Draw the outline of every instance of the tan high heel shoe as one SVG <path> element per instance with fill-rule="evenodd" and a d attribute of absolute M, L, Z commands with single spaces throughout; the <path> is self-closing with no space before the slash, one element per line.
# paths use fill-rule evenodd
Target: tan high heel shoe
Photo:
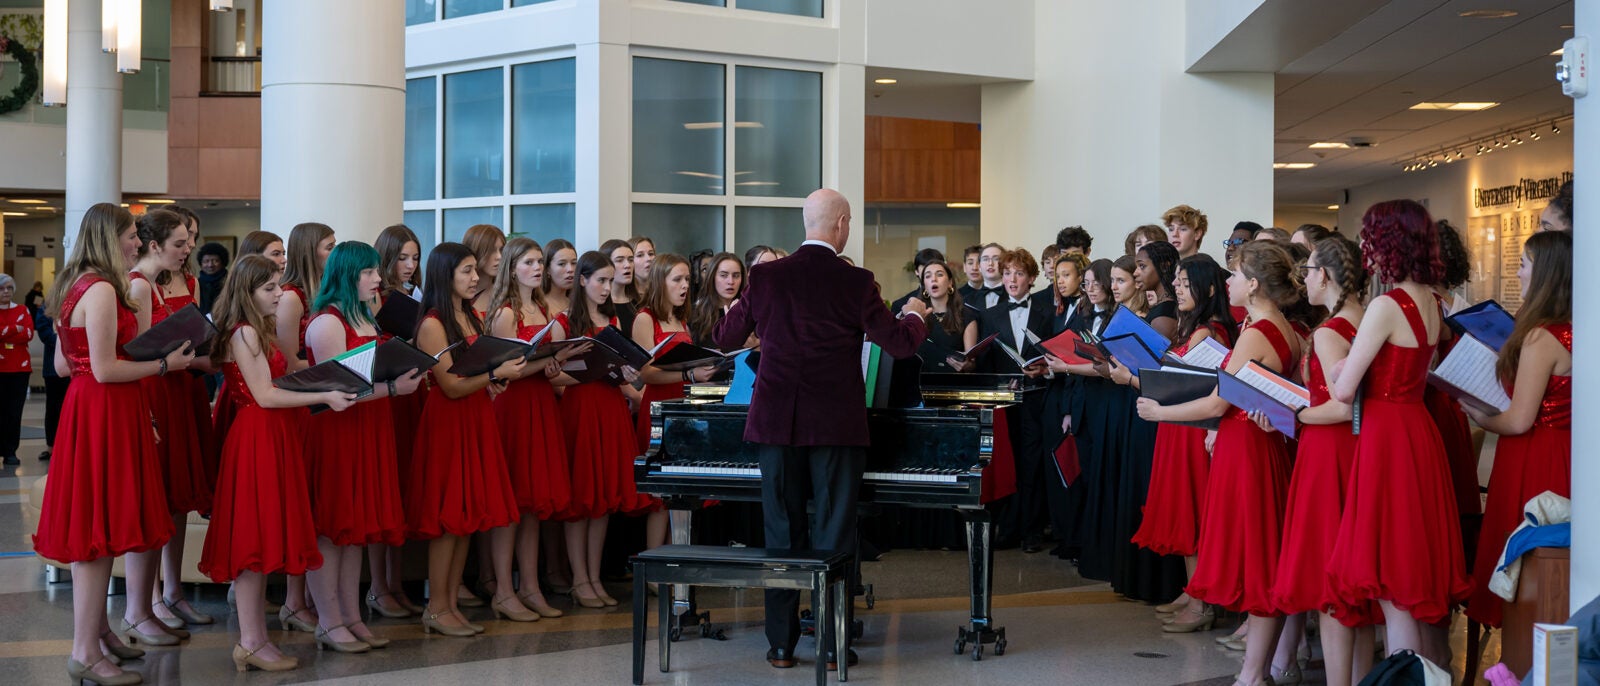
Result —
<path fill-rule="evenodd" d="M 327 648 L 331 648 L 337 652 L 347 654 L 355 654 L 368 652 L 371 648 L 369 644 L 359 640 L 346 642 L 335 641 L 329 637 L 327 631 L 319 627 L 313 635 L 319 652 Z"/>
<path fill-rule="evenodd" d="M 110 654 L 121 660 L 131 660 L 140 659 L 145 656 L 145 651 L 125 645 L 117 641 L 110 640 L 117 635 L 109 629 L 100 635 L 102 643 Z"/>
<path fill-rule="evenodd" d="M 562 611 L 551 606 L 542 597 L 537 600 L 533 600 L 531 596 L 523 596 L 519 595 L 518 599 L 526 607 L 536 612 L 543 618 L 558 618 L 565 615 Z"/>
<path fill-rule="evenodd" d="M 468 628 L 474 631 L 475 634 L 481 634 L 486 632 L 486 627 L 469 621 L 459 609 L 453 610 L 454 616 Z"/>
<path fill-rule="evenodd" d="M 86 665 L 74 659 L 69 658 L 67 669 L 70 682 L 76 686 L 81 686 L 84 681 L 92 682 L 101 686 L 130 686 L 143 683 L 143 676 L 136 672 L 124 671 L 114 676 L 101 676 L 91 671 L 99 663 L 108 660 L 104 654 L 100 658 Z"/>
<path fill-rule="evenodd" d="M 537 622 L 540 618 L 540 614 L 525 608 L 513 608 L 505 605 L 505 601 L 512 600 L 512 598 L 503 598 L 492 603 L 491 607 L 496 617 L 503 618 L 516 622 Z"/>
<path fill-rule="evenodd" d="M 368 629 L 368 636 L 363 636 L 352 629 L 358 622 L 352 622 L 342 626 L 348 630 L 360 641 L 365 643 L 373 649 L 380 649 L 385 648 L 392 642 L 391 639 L 377 637 L 376 635 L 372 635 L 370 629 Z"/>
<path fill-rule="evenodd" d="M 181 602 L 170 602 L 163 597 L 158 602 L 174 615 L 176 620 L 186 625 L 209 625 L 215 623 L 215 618 L 198 610 L 186 609 Z M 181 629 L 185 626 L 175 626 L 163 619 L 163 623 L 174 629 Z"/>
<path fill-rule="evenodd" d="M 575 582 L 569 594 L 576 605 L 587 608 L 601 608 L 606 607 L 605 602 L 595 594 L 591 584 L 587 581 Z M 590 588 L 590 597 L 586 597 L 578 591 L 581 588 Z"/>
<path fill-rule="evenodd" d="M 1215 620 L 1215 612 L 1208 607 L 1206 611 L 1200 614 L 1198 619 L 1191 621 L 1176 620 L 1163 626 L 1162 631 L 1168 633 L 1190 633 L 1209 630 L 1213 627 Z"/>
<path fill-rule="evenodd" d="M 160 630 L 153 633 L 147 633 L 140 631 L 138 627 L 146 622 L 156 621 L 152 618 L 147 618 L 132 624 L 122 617 L 119 621 L 119 634 L 125 643 L 132 644 L 137 642 L 153 646 L 175 646 L 180 644 L 180 639 L 176 636 Z"/>
<path fill-rule="evenodd" d="M 232 652 L 232 660 L 238 672 L 243 673 L 252 667 L 264 671 L 275 672 L 292 670 L 298 668 L 298 658 L 283 656 L 275 660 L 269 660 L 256 654 L 268 644 L 264 644 L 253 651 L 246 650 L 241 644 L 236 644 Z"/>
<path fill-rule="evenodd" d="M 595 592 L 596 596 L 607 606 L 616 606 L 619 604 L 617 600 L 609 595 L 605 589 L 602 582 L 595 581 L 588 582 Z"/>
<path fill-rule="evenodd" d="M 460 607 L 474 608 L 483 607 L 486 603 L 469 589 L 464 585 L 457 588 L 456 599 L 456 605 Z"/>
<path fill-rule="evenodd" d="M 286 631 L 298 631 L 315 634 L 318 626 L 298 616 L 302 613 L 307 612 L 310 608 L 303 608 L 293 611 L 286 605 L 279 609 L 278 616 L 282 629 Z"/>
<path fill-rule="evenodd" d="M 1189 603 L 1190 598 L 1186 593 L 1180 595 L 1178 598 L 1171 602 L 1155 606 L 1154 610 L 1158 614 L 1175 614 L 1185 608 Z"/>
<path fill-rule="evenodd" d="M 425 634 L 438 633 L 445 636 L 462 637 L 474 637 L 478 633 L 466 626 L 454 626 L 443 624 L 437 620 L 440 616 L 448 616 L 449 612 L 433 614 L 424 612 L 421 618 L 421 622 Z"/>
<path fill-rule="evenodd" d="M 413 613 L 407 609 L 395 597 L 395 593 L 390 593 L 379 596 L 369 593 L 366 597 L 366 605 L 373 612 L 387 618 L 409 618 Z M 399 608 L 387 608 L 380 602 L 380 598 L 391 598 Z"/>

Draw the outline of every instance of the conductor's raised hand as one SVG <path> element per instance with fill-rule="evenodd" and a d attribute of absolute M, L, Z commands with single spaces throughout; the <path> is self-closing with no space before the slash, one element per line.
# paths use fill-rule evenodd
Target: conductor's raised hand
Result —
<path fill-rule="evenodd" d="M 927 305 L 921 299 L 914 297 L 910 297 L 903 306 L 901 312 L 903 314 L 914 314 L 925 319 L 928 311 Z"/>

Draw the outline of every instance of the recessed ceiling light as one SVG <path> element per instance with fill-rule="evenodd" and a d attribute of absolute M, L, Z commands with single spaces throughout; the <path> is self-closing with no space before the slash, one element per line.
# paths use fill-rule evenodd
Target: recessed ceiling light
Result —
<path fill-rule="evenodd" d="M 15 217 L 25 217 L 28 215 L 24 212 L 4 211 L 6 212 L 0 212 L 0 216 Z"/>
<path fill-rule="evenodd" d="M 1315 163 L 1303 162 L 1298 162 L 1296 163 L 1274 163 L 1272 168 L 1277 169 L 1300 170 L 1312 168 L 1316 166 Z"/>
<path fill-rule="evenodd" d="M 1495 9 L 1481 9 L 1479 10 L 1467 10 L 1459 12 L 1457 15 L 1463 18 L 1484 19 L 1502 19 L 1517 16 L 1518 12 L 1513 10 Z"/>
<path fill-rule="evenodd" d="M 1408 108 L 1414 110 L 1434 110 L 1457 111 L 1480 111 L 1492 108 L 1500 104 L 1495 102 L 1422 102 Z"/>
<path fill-rule="evenodd" d="M 15 204 L 30 205 L 44 205 L 47 201 L 40 199 L 14 199 L 10 201 Z"/>
<path fill-rule="evenodd" d="M 1559 48 L 1549 54 L 1552 56 L 1560 56 L 1564 55 L 1564 48 Z"/>
<path fill-rule="evenodd" d="M 879 78 L 874 80 L 874 83 L 882 85 L 890 85 L 898 83 L 898 80 L 894 78 Z"/>
<path fill-rule="evenodd" d="M 1349 144 L 1342 142 L 1316 142 L 1309 145 L 1309 149 L 1349 149 Z"/>
<path fill-rule="evenodd" d="M 1327 208 L 1329 210 L 1337 210 L 1341 207 L 1340 206 L 1336 204 L 1332 205 L 1328 205 Z"/>
<path fill-rule="evenodd" d="M 177 201 L 170 199 L 148 199 L 142 198 L 137 201 L 145 204 L 158 205 L 175 204 Z"/>
<path fill-rule="evenodd" d="M 946 203 L 946 208 L 957 209 L 981 208 L 981 203 L 975 202 L 950 202 Z"/>
<path fill-rule="evenodd" d="M 1575 25 L 1571 24 L 1562 24 L 1559 28 L 1566 29 L 1573 29 Z"/>

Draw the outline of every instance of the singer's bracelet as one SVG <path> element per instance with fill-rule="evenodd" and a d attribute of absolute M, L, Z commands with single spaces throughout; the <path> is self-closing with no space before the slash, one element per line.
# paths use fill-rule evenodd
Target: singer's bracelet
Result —
<path fill-rule="evenodd" d="M 163 376 L 167 373 L 168 369 L 168 364 L 166 358 L 159 359 L 159 365 L 158 376 Z"/>
<path fill-rule="evenodd" d="M 390 380 L 385 382 L 386 383 L 387 391 L 389 396 L 393 396 L 397 395 L 395 380 Z"/>

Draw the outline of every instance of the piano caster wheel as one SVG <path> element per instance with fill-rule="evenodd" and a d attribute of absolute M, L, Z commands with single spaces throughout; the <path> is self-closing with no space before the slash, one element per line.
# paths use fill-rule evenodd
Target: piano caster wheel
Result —
<path fill-rule="evenodd" d="M 954 647 L 954 654 L 959 655 L 964 653 L 967 642 L 962 639 L 956 639 Z"/>
<path fill-rule="evenodd" d="M 1001 656 L 1005 654 L 1006 647 L 1007 643 L 1005 639 L 1003 638 L 997 640 L 994 650 L 994 654 L 997 656 Z"/>
<path fill-rule="evenodd" d="M 972 647 L 971 657 L 972 661 L 982 661 L 983 646 L 982 643 L 974 643 Z"/>
<path fill-rule="evenodd" d="M 682 635 L 682 631 L 681 627 L 676 627 L 676 626 L 669 629 L 669 640 L 672 642 L 677 642 L 681 640 Z"/>

